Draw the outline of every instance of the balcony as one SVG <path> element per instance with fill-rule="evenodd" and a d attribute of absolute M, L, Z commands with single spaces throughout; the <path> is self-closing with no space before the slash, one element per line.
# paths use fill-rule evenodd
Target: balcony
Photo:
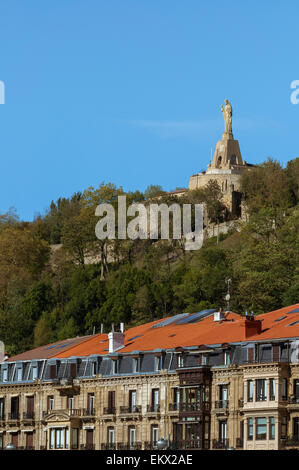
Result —
<path fill-rule="evenodd" d="M 8 422 L 15 422 L 19 421 L 20 417 L 20 416 L 19 412 L 11 412 L 7 414 L 9 415 L 8 416 L 7 418 Z"/>
<path fill-rule="evenodd" d="M 89 421 L 94 422 L 95 418 L 96 411 L 95 408 L 85 408 L 81 410 L 81 418 L 83 422 L 87 422 Z"/>
<path fill-rule="evenodd" d="M 34 421 L 34 411 L 26 411 L 28 412 L 23 412 L 23 416 L 22 420 L 26 422 L 26 421 L 30 421 L 30 422 Z"/>
<path fill-rule="evenodd" d="M 177 448 L 180 450 L 201 450 L 203 449 L 201 440 L 197 439 L 192 439 L 194 440 L 185 440 L 177 441 Z M 204 449 L 209 449 L 209 442 L 210 441 L 206 440 L 204 442 Z"/>
<path fill-rule="evenodd" d="M 120 417 L 123 418 L 137 419 L 140 417 L 141 413 L 141 406 L 131 406 L 127 407 L 125 406 L 121 406 L 120 409 Z"/>
<path fill-rule="evenodd" d="M 144 450 L 156 450 L 157 448 L 157 443 L 152 441 L 145 441 L 144 444 Z"/>
<path fill-rule="evenodd" d="M 212 445 L 213 449 L 227 449 L 229 446 L 229 440 L 227 439 L 223 439 L 224 438 L 220 439 L 213 439 L 213 443 Z"/>
<path fill-rule="evenodd" d="M 288 403 L 291 405 L 299 405 L 299 397 L 294 395 L 290 397 L 289 398 Z"/>
<path fill-rule="evenodd" d="M 101 446 L 101 450 L 116 450 L 117 448 L 117 444 L 115 443 L 102 443 Z"/>
<path fill-rule="evenodd" d="M 76 417 L 77 418 L 82 416 L 82 409 L 51 409 L 49 410 L 43 411 L 43 419 L 46 419 L 49 415 L 56 414 L 62 414 L 66 415 L 70 418 Z"/>
<path fill-rule="evenodd" d="M 220 400 L 215 402 L 215 408 L 218 409 L 227 409 L 229 404 L 228 400 Z"/>
<path fill-rule="evenodd" d="M 147 405 L 147 413 L 148 417 L 150 416 L 157 417 L 160 413 L 160 405 L 158 404 L 150 404 L 152 405 Z"/>
<path fill-rule="evenodd" d="M 179 405 L 180 407 L 179 403 L 169 403 L 169 412 L 178 412 L 179 410 Z"/>
<path fill-rule="evenodd" d="M 299 447 L 299 436 L 288 436 L 287 438 L 283 439 L 281 439 L 281 443 L 283 447 Z"/>
<path fill-rule="evenodd" d="M 196 412 L 209 411 L 210 407 L 210 406 L 209 402 L 189 402 L 185 403 L 180 403 L 179 406 L 179 411 L 182 412 Z"/>
<path fill-rule="evenodd" d="M 81 444 L 80 446 L 80 450 L 95 450 L 95 444 Z"/>
<path fill-rule="evenodd" d="M 136 451 L 137 450 L 141 450 L 142 448 L 142 443 L 140 442 L 133 442 L 131 443 L 118 443 L 117 446 L 117 450 L 132 450 Z"/>
<path fill-rule="evenodd" d="M 116 411 L 116 408 L 114 407 L 104 407 L 104 409 L 103 414 L 106 415 L 115 415 Z"/>

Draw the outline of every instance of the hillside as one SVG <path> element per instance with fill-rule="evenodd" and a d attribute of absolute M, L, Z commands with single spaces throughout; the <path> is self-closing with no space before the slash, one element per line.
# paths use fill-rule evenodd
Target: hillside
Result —
<path fill-rule="evenodd" d="M 256 314 L 274 310 L 299 301 L 299 158 L 290 161 L 285 168 L 271 159 L 245 173 L 242 178 L 242 193 L 247 215 L 246 220 L 237 220 L 238 229 L 206 239 L 203 247 L 196 251 L 186 251 L 181 240 L 100 240 L 95 237 L 95 228 L 98 218 L 94 215 L 96 205 L 105 202 L 111 203 L 117 211 L 117 196 L 125 194 L 123 190 L 110 183 L 52 202 L 46 214 L 38 217 L 32 223 L 20 221 L 13 211 L 0 216 L 0 337 L 10 354 L 16 354 L 28 349 L 68 337 L 99 332 L 101 323 L 107 332 L 112 322 L 125 322 L 126 328 L 176 313 L 197 311 L 204 308 L 226 307 L 225 297 L 227 286 L 225 280 L 231 278 L 231 310 L 240 313 L 247 310 Z M 159 202 L 184 204 L 204 202 L 208 212 L 208 225 L 217 231 L 217 225 L 232 222 L 232 217 L 223 204 L 221 192 L 214 184 L 203 190 L 190 191 L 181 197 L 162 192 L 160 187 L 151 186 L 146 193 L 127 193 L 127 204 L 142 202 L 158 197 Z M 59 249 L 53 249 L 53 245 L 59 245 Z"/>

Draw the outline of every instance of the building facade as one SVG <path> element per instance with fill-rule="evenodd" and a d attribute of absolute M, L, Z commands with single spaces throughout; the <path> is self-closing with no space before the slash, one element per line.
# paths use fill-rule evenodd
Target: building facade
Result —
<path fill-rule="evenodd" d="M 170 449 L 219 449 L 270 450 L 299 448 L 299 357 L 298 353 L 299 333 L 299 304 L 252 318 L 209 310 L 193 314 L 183 314 L 124 331 L 67 340 L 39 348 L 2 361 L 0 365 L 0 449 L 12 442 L 18 449 L 54 450 L 61 449 L 80 450 L 89 449 L 100 450 L 155 449 L 159 438 L 167 439 Z"/>

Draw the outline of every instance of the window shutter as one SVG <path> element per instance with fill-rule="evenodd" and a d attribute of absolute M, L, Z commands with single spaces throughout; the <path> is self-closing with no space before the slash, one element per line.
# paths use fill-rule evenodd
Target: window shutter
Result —
<path fill-rule="evenodd" d="M 279 345 L 273 345 L 273 362 L 279 362 Z"/>

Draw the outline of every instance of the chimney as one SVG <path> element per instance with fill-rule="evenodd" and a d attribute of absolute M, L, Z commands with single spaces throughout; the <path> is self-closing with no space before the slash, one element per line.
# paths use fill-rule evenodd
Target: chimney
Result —
<path fill-rule="evenodd" d="M 124 333 L 124 323 L 120 323 L 120 332 L 123 333 Z"/>
<path fill-rule="evenodd" d="M 102 323 L 101 322 L 100 329 L 101 334 L 103 334 L 104 330 L 104 324 Z"/>
<path fill-rule="evenodd" d="M 222 312 L 222 308 L 220 308 L 218 312 L 214 312 L 214 322 L 217 322 L 225 320 L 225 315 L 223 311 Z"/>
<path fill-rule="evenodd" d="M 261 332 L 262 328 L 262 324 L 261 320 L 257 320 L 253 317 L 255 316 L 246 316 L 244 321 L 245 333 L 245 337 L 247 338 L 254 335 L 262 333 Z"/>
<path fill-rule="evenodd" d="M 124 331 L 124 324 L 121 324 L 121 331 L 119 332 L 115 332 L 114 329 L 114 323 L 113 325 L 112 323 L 113 327 L 112 331 L 108 334 L 109 346 L 109 353 L 112 353 L 123 347 L 124 347 L 124 336 L 125 338 Z"/>

